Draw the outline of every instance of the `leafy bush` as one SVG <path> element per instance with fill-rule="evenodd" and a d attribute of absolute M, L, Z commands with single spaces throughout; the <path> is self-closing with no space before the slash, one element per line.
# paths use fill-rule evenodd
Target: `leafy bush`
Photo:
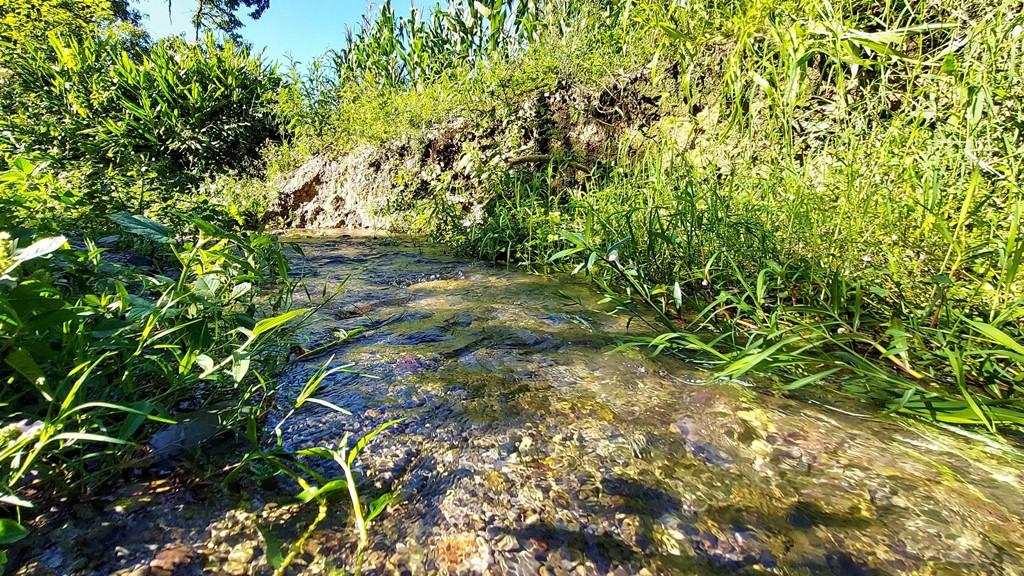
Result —
<path fill-rule="evenodd" d="M 0 56 L 0 68 L 24 55 L 23 50 L 35 44 L 44 44 L 48 34 L 55 34 L 61 37 L 80 39 L 93 36 L 98 29 L 115 29 L 117 33 L 131 38 L 141 44 L 145 35 L 137 26 L 140 16 L 130 5 L 130 0 L 0 0 L 0 45 L 5 50 Z"/>
<path fill-rule="evenodd" d="M 161 203 L 175 203 L 209 173 L 246 168 L 267 140 L 279 136 L 273 105 L 282 80 L 275 70 L 247 47 L 231 41 L 219 42 L 209 35 L 197 45 L 173 37 L 145 50 L 134 50 L 114 34 L 98 34 L 79 39 L 50 36 L 47 46 L 30 46 L 25 57 L 12 63 L 11 85 L 4 89 L 6 99 L 0 129 L 10 135 L 0 149 L 9 162 L 18 155 L 49 161 L 49 170 L 59 176 L 73 171 L 82 187 L 75 203 L 80 210 L 102 207 L 94 217 L 116 209 L 149 210 Z"/>
<path fill-rule="evenodd" d="M 233 231 L 243 224 L 258 229 L 259 193 L 211 186 L 222 173 L 247 173 L 261 148 L 280 135 L 275 107 L 282 78 L 273 67 L 243 44 L 207 36 L 194 44 L 175 37 L 152 43 L 137 26 L 137 17 L 122 0 L 0 2 L 0 231 L 0 400 L 0 546 L 9 545 L 27 534 L 20 523 L 30 507 L 92 485 L 153 454 L 141 447 L 157 429 L 173 423 L 180 413 L 199 411 L 215 415 L 214 433 L 254 424 L 264 412 L 268 378 L 284 351 L 282 343 L 289 326 L 308 311 L 289 309 L 294 288 L 284 247 L 273 235 Z M 102 239 L 103 249 L 91 240 L 115 230 L 121 235 Z"/>
<path fill-rule="evenodd" d="M 127 232 L 153 247 L 154 255 L 142 268 L 126 263 L 124 254 L 112 254 L 90 243 L 73 248 L 63 236 L 40 239 L 24 247 L 5 233 L 2 238 L 0 293 L 0 377 L 4 384 L 0 400 L 5 415 L 0 450 L 1 502 L 23 508 L 54 490 L 65 492 L 84 482 L 93 482 L 140 455 L 134 443 L 152 433 L 154 422 L 170 423 L 182 400 L 193 410 L 216 404 L 225 429 L 264 394 L 264 378 L 254 372 L 272 370 L 281 353 L 278 336 L 287 323 L 304 315 L 305 309 L 287 311 L 295 282 L 288 280 L 288 261 L 277 239 L 263 234 L 234 234 L 197 220 L 198 237 L 177 239 L 166 225 L 122 212 L 112 217 Z"/>

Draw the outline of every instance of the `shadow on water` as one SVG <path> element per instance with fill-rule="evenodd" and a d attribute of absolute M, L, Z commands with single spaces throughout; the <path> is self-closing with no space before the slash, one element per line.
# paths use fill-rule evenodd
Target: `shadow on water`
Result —
<path fill-rule="evenodd" d="M 512 529 L 500 528 L 496 532 L 512 536 L 523 548 L 534 551 L 534 559 L 544 563 L 552 554 L 559 553 L 566 559 L 584 558 L 600 573 L 610 573 L 617 565 L 634 560 L 638 553 L 629 545 L 609 533 L 597 534 L 583 530 L 573 531 L 556 527 L 549 524 L 535 524 L 524 527 Z"/>
<path fill-rule="evenodd" d="M 392 520 L 382 527 L 390 539 L 423 539 L 458 524 L 445 501 L 462 498 L 469 507 L 495 501 L 491 510 L 463 510 L 468 518 L 479 513 L 493 534 L 512 535 L 521 551 L 497 556 L 517 559 L 518 570 L 574 557 L 603 574 L 624 567 L 654 566 L 669 573 L 690 571 L 719 574 L 753 572 L 776 569 L 778 560 L 759 535 L 768 531 L 776 538 L 790 531 L 806 531 L 817 526 L 851 528 L 865 527 L 867 520 L 836 515 L 804 501 L 773 515 L 736 505 L 712 506 L 698 513 L 684 505 L 678 496 L 654 483 L 604 470 L 595 478 L 596 494 L 577 493 L 565 506 L 580 511 L 605 527 L 583 526 L 574 531 L 542 520 L 528 524 L 486 516 L 509 506 L 508 495 L 477 490 L 476 480 L 484 476 L 483 469 L 504 467 L 513 457 L 530 458 L 529 449 L 522 449 L 522 433 L 533 422 L 551 417 L 552 402 L 559 400 L 557 388 L 535 374 L 482 370 L 470 361 L 476 353 L 496 351 L 530 365 L 530 359 L 561 348 L 548 345 L 559 336 L 501 327 L 475 328 L 476 320 L 461 312 L 445 315 L 404 311 L 376 324 L 378 332 L 348 345 L 347 350 L 370 349 L 383 345 L 389 350 L 410 346 L 430 350 L 447 363 L 412 374 L 403 374 L 401 361 L 367 365 L 366 371 L 378 377 L 374 382 L 342 374 L 323 382 L 324 398 L 352 411 L 356 417 L 337 424 L 360 435 L 387 419 L 404 416 L 405 420 L 389 432 L 406 451 L 377 473 L 391 480 L 402 496 Z M 873 574 L 864 563 L 845 552 L 833 550 L 805 563 L 824 575 L 853 576 Z M 341 430 L 324 427 L 327 420 L 318 410 L 295 422 L 297 428 L 311 427 L 307 434 L 295 428 L 284 435 L 302 444 L 315 443 L 338 436 Z M 713 447 L 690 441 L 694 465 L 719 466 L 733 462 Z M 583 417 L 601 401 L 578 389 L 575 393 L 575 418 Z M 666 525 L 683 539 L 676 554 L 660 552 Z M 616 533 L 619 515 L 635 519 L 629 542 Z M 420 325 L 425 319 L 436 323 L 434 327 L 402 333 L 403 325 Z M 493 456 L 481 455 L 474 445 L 494 440 Z M 631 459 L 649 456 L 651 447 L 631 447 Z M 726 526 L 715 534 L 700 525 Z M 415 335 L 426 333 L 438 336 L 424 339 Z M 746 525 L 765 527 L 756 531 Z M 562 555 L 552 561 L 555 550 Z"/>
<path fill-rule="evenodd" d="M 299 272 L 312 280 L 336 285 L 352 274 L 344 292 L 319 313 L 303 344 L 314 354 L 292 363 L 280 378 L 279 405 L 267 424 L 278 424 L 309 375 L 329 356 L 375 378 L 336 373 L 324 380 L 315 396 L 351 412 L 350 416 L 307 402 L 281 429 L 286 449 L 336 444 L 347 432 L 357 438 L 390 419 L 405 419 L 372 442 L 358 460 L 359 489 L 369 498 L 395 489 L 400 499 L 375 522 L 365 573 L 616 574 L 809 574 L 865 576 L 887 573 L 998 573 L 1021 557 L 1019 475 L 988 460 L 982 468 L 959 456 L 961 444 L 942 436 L 939 450 L 913 445 L 917 459 L 900 458 L 889 429 L 867 420 L 856 425 L 808 405 L 711 382 L 702 372 L 629 353 L 606 355 L 617 336 L 630 331 L 623 321 L 567 304 L 559 292 L 576 290 L 582 301 L 589 292 L 564 278 L 548 279 L 450 259 L 406 241 L 343 239 L 312 242 Z M 227 503 L 195 503 L 198 527 L 178 538 L 202 546 Z M 343 565 L 352 546 L 343 503 L 329 523 L 342 541 L 320 549 Z M 135 526 L 162 526 L 169 507 L 134 511 Z M 344 343 L 332 344 L 340 330 L 363 330 Z M 105 540 L 99 549 L 113 559 L 112 544 Z M 243 528 L 258 543 L 250 518 Z M 323 472 L 337 475 L 332 463 L 322 462 Z M 178 511 L 191 506 L 168 498 Z M 952 465 L 942 450 L 959 455 Z"/>

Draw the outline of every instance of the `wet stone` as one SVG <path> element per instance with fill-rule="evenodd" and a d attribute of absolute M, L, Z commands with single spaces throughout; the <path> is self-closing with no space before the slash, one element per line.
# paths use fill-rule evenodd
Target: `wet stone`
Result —
<path fill-rule="evenodd" d="M 538 352 L 552 350 L 560 347 L 564 344 L 558 339 L 548 334 L 536 333 L 525 329 L 509 328 L 490 329 L 486 333 L 488 341 L 491 347 L 498 348 L 514 349 L 522 351 Z"/>
<path fill-rule="evenodd" d="M 443 324 L 451 330 L 468 328 L 480 318 L 472 312 L 458 312 L 446 320 Z"/>
<path fill-rule="evenodd" d="M 155 434 L 150 441 L 152 456 L 157 459 L 167 459 L 178 455 L 183 451 L 190 450 L 211 439 L 221 432 L 221 416 L 219 412 L 208 410 L 195 412 L 179 419 L 178 423 L 168 426 Z"/>
<path fill-rule="evenodd" d="M 154 576 L 169 576 L 175 572 L 179 566 L 187 565 L 192 562 L 193 553 L 190 547 L 183 545 L 176 545 L 162 549 L 150 563 L 149 566 L 150 573 Z"/>
<path fill-rule="evenodd" d="M 687 443 L 687 448 L 692 455 L 706 463 L 715 466 L 725 466 L 730 464 L 734 461 L 729 455 L 723 452 L 711 444 L 700 442 Z"/>
<path fill-rule="evenodd" d="M 403 346 L 413 346 L 423 344 L 442 342 L 449 340 L 452 337 L 442 327 L 435 327 L 424 330 L 406 334 L 400 334 L 384 340 L 381 343 Z"/>

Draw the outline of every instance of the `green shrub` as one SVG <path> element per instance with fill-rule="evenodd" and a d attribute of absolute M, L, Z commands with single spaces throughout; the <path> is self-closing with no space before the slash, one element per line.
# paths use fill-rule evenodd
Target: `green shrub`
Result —
<path fill-rule="evenodd" d="M 0 149 L 9 162 L 18 154 L 49 161 L 49 170 L 59 177 L 70 172 L 80 173 L 82 188 L 76 201 L 80 209 L 100 208 L 95 217 L 119 208 L 142 212 L 155 203 L 178 201 L 209 173 L 246 168 L 267 140 L 280 136 L 273 107 L 281 79 L 274 69 L 246 47 L 231 41 L 219 42 L 208 36 L 196 45 L 172 37 L 142 51 L 130 49 L 117 35 L 99 34 L 81 39 L 66 39 L 51 35 L 48 46 L 31 46 L 26 56 L 13 63 L 12 84 L 4 90 L 10 98 L 0 119 L 0 129 L 10 136 Z"/>
<path fill-rule="evenodd" d="M 248 174 L 261 148 L 280 135 L 276 104 L 283 80 L 274 67 L 243 44 L 206 37 L 194 44 L 175 37 L 150 43 L 125 2 L 40 0 L 0 2 L 0 232 L 0 505 L 0 546 L 9 545 L 27 534 L 19 522 L 36 511 L 27 509 L 91 486 L 153 454 L 142 447 L 155 432 L 189 411 L 214 415 L 213 434 L 256 426 L 266 407 L 268 379 L 282 356 L 287 329 L 308 311 L 289 309 L 296 284 L 290 277 L 285 248 L 273 235 L 235 231 L 238 227 L 261 228 L 264 193 L 216 185 L 223 174 Z M 103 249 L 91 240 L 116 230 L 120 235 L 103 238 Z M 0 550 L 0 571 L 7 559 Z"/>
<path fill-rule="evenodd" d="M 4 415 L 0 460 L 1 502 L 25 507 L 55 491 L 64 493 L 84 483 L 94 483 L 141 454 L 135 444 L 153 433 L 153 423 L 172 423 L 180 401 L 186 400 L 191 410 L 217 405 L 222 428 L 229 428 L 265 394 L 264 379 L 255 372 L 272 370 L 281 353 L 278 336 L 288 321 L 300 317 L 306 310 L 287 311 L 294 283 L 288 279 L 288 261 L 277 239 L 263 234 L 233 234 L 197 219 L 194 223 L 200 231 L 197 237 L 181 238 L 163 224 L 121 212 L 111 217 L 129 234 L 150 247 L 149 264 L 141 268 L 124 263 L 124 256 L 107 260 L 104 250 L 91 243 L 72 247 L 62 235 L 23 243 L 2 234 L 0 297 L 0 380 L 3 384 L 0 402 Z"/>

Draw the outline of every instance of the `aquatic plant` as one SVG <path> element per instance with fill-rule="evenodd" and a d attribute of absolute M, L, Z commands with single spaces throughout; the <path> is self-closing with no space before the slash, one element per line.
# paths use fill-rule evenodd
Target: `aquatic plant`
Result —
<path fill-rule="evenodd" d="M 358 574 L 369 539 L 370 524 L 396 497 L 395 492 L 385 492 L 368 503 L 363 503 L 352 467 L 359 455 L 375 437 L 402 420 L 397 419 L 384 422 L 351 444 L 351 433 L 346 433 L 336 446 L 314 446 L 291 451 L 285 448 L 282 430 L 286 421 L 307 402 L 313 403 L 343 414 L 351 416 L 350 411 L 314 396 L 326 377 L 340 372 L 359 374 L 348 365 L 332 366 L 334 358 L 333 354 L 310 374 L 293 403 L 293 408 L 276 424 L 266 441 L 258 431 L 259 425 L 254 414 L 247 428 L 247 437 L 252 447 L 226 479 L 230 482 L 242 469 L 250 469 L 259 477 L 282 475 L 292 480 L 300 490 L 294 496 L 294 501 L 301 505 L 316 503 L 317 514 L 297 540 L 287 547 L 287 554 L 283 553 L 284 544 L 270 533 L 269 527 L 257 526 L 265 544 L 267 561 L 275 570 L 275 575 L 283 575 L 298 556 L 303 553 L 305 543 L 327 517 L 331 503 L 330 496 L 343 490 L 348 496 L 357 543 L 354 565 Z M 343 477 L 331 477 L 317 471 L 310 459 L 336 463 Z"/>

